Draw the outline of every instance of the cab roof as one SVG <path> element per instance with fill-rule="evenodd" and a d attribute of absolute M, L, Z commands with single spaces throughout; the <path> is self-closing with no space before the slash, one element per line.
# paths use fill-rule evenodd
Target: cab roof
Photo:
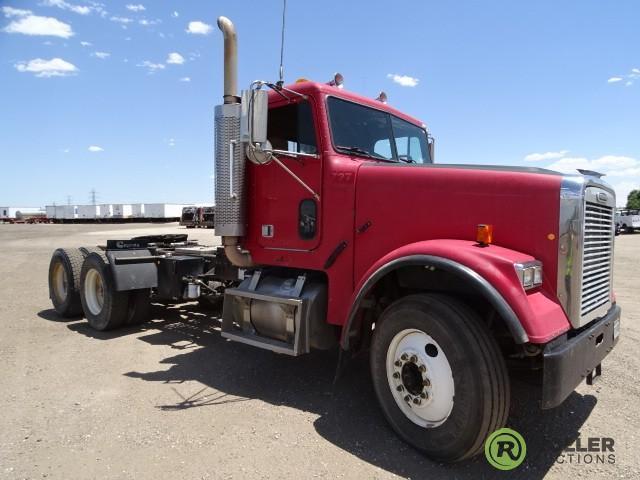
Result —
<path fill-rule="evenodd" d="M 364 105 L 379 110 L 387 112 L 408 122 L 420 127 L 424 127 L 424 123 L 415 117 L 410 116 L 391 106 L 374 99 L 366 97 L 339 87 L 324 83 L 309 81 L 301 81 L 288 85 L 284 88 L 303 94 L 319 96 L 333 96 L 345 100 Z M 276 102 L 282 97 L 272 90 L 268 92 L 270 101 Z M 288 94 L 284 90 L 283 94 Z"/>

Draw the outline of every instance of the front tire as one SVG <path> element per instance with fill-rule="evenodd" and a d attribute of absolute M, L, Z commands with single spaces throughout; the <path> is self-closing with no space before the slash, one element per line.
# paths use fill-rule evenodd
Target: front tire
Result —
<path fill-rule="evenodd" d="M 462 303 L 445 295 L 431 294 L 416 294 L 399 299 L 385 310 L 376 325 L 370 353 L 371 369 L 375 392 L 386 419 L 401 438 L 433 459 L 448 462 L 460 461 L 479 453 L 487 436 L 505 425 L 509 411 L 509 382 L 504 360 L 496 343 L 478 315 Z"/>

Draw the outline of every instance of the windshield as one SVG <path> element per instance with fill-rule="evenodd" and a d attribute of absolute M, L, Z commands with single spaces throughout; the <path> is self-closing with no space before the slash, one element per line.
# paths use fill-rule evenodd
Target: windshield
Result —
<path fill-rule="evenodd" d="M 405 121 L 386 112 L 330 96 L 328 100 L 330 123 L 335 148 L 339 151 L 372 158 L 377 160 L 398 161 L 410 163 L 430 163 L 427 135 L 424 129 Z"/>

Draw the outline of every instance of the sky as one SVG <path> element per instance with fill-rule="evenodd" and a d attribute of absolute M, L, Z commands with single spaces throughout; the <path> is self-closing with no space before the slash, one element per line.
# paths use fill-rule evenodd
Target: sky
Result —
<path fill-rule="evenodd" d="M 436 162 L 537 166 L 575 173 L 576 167 L 600 171 L 617 190 L 618 204 L 623 206 L 629 190 L 640 187 L 640 3 L 635 0 L 513 1 L 362 1 L 324 2 L 288 0 L 285 42 L 285 80 L 290 83 L 301 77 L 328 82 L 336 71 L 344 75 L 346 89 L 374 98 L 384 89 L 391 105 L 424 121 L 436 139 Z M 225 15 L 235 22 L 239 39 L 239 81 L 242 89 L 255 79 L 278 80 L 282 0 L 245 1 L 237 0 L 196 1 L 158 0 L 137 2 L 73 0 L 0 0 L 0 193 L 0 206 L 39 206 L 55 203 L 89 203 L 92 188 L 100 203 L 163 202 L 213 202 L 213 109 L 222 96 L 222 37 L 216 26 L 216 16 Z"/>

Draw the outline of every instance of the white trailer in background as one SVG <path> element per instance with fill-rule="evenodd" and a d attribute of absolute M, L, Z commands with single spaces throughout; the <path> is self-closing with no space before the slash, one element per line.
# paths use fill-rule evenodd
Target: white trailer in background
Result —
<path fill-rule="evenodd" d="M 0 207 L 0 219 L 20 219 L 29 217 L 34 216 L 45 215 L 45 210 L 39 207 Z"/>
<path fill-rule="evenodd" d="M 180 220 L 183 206 L 194 206 L 191 204 L 149 203 L 145 204 L 141 203 L 128 204 L 114 203 L 96 205 L 49 205 L 42 209 L 31 208 L 23 210 L 35 215 L 37 212 L 48 220 L 57 223 L 71 223 L 112 222 L 116 223 L 129 222 L 171 222 Z M 18 210 L 13 207 L 0 207 L 0 220 Z"/>
<path fill-rule="evenodd" d="M 100 209 L 99 210 L 99 218 L 104 219 L 109 219 L 113 217 L 113 205 L 111 204 L 103 204 L 99 205 Z"/>
<path fill-rule="evenodd" d="M 99 218 L 100 212 L 100 207 L 97 205 L 78 205 L 78 219 L 94 219 Z"/>
<path fill-rule="evenodd" d="M 172 221 L 178 221 L 181 216 L 183 207 L 191 205 L 181 204 L 155 203 L 144 203 L 144 215 L 145 219 Z"/>
<path fill-rule="evenodd" d="M 77 206 L 73 205 L 59 205 L 55 207 L 55 218 L 67 220 L 73 220 L 78 218 Z"/>
<path fill-rule="evenodd" d="M 117 218 L 121 219 L 130 218 L 132 215 L 132 209 L 131 204 L 112 204 L 112 210 L 113 218 Z"/>
<path fill-rule="evenodd" d="M 135 204 L 131 204 L 132 214 L 130 215 L 134 218 L 143 218 L 144 216 L 144 204 L 142 203 L 133 203 Z"/>

